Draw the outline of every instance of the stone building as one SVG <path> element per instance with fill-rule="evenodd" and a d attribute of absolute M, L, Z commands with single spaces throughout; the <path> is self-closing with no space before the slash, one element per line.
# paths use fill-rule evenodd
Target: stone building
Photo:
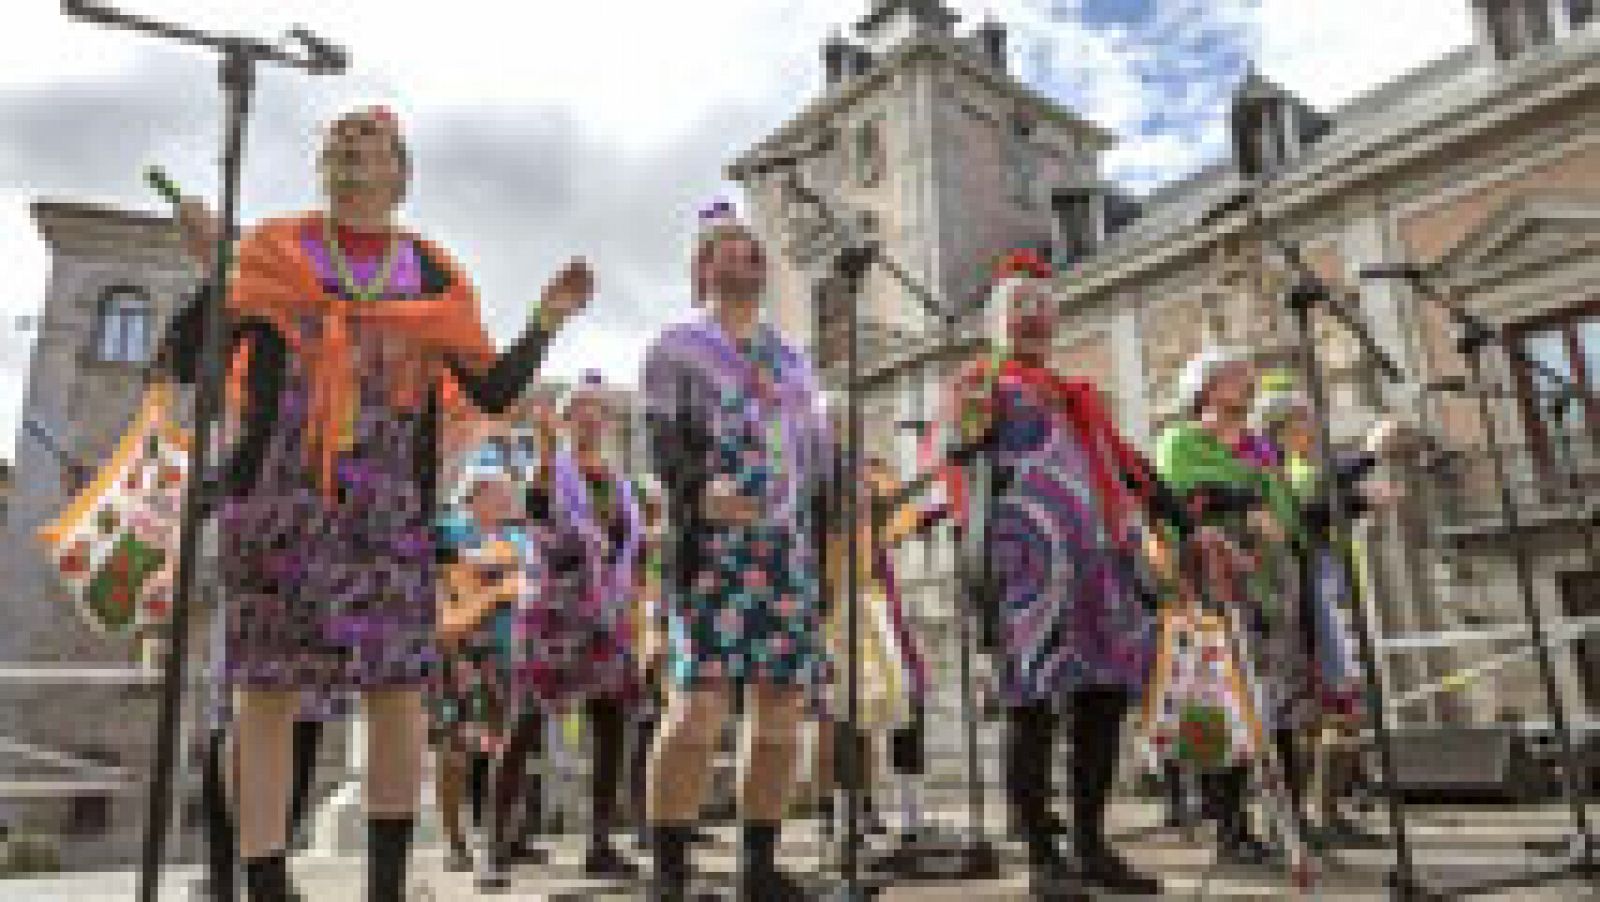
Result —
<path fill-rule="evenodd" d="M 1438 274 L 1431 281 L 1522 350 L 1580 382 L 1589 394 L 1553 414 L 1537 373 L 1490 348 L 1488 358 L 1508 467 L 1526 527 L 1517 538 L 1532 548 L 1538 603 L 1558 637 L 1588 629 L 1592 638 L 1561 642 L 1554 656 L 1570 719 L 1592 729 L 1600 701 L 1594 518 L 1600 496 L 1593 393 L 1600 380 L 1600 312 L 1594 292 L 1600 240 L 1600 36 L 1590 4 L 1476 1 L 1481 39 L 1325 114 L 1256 75 L 1242 84 L 1236 110 L 1262 111 L 1253 146 L 1240 148 L 1258 159 L 1264 176 L 1247 185 L 1231 160 L 1144 197 L 1142 216 L 1108 238 L 1061 287 L 1075 332 L 1063 345 L 1062 360 L 1071 369 L 1103 374 L 1113 361 L 1128 361 L 1144 378 L 1118 385 L 1128 418 L 1155 427 L 1165 418 L 1175 373 L 1187 357 L 1209 340 L 1256 349 L 1267 359 L 1285 359 L 1294 339 L 1284 300 L 1288 267 L 1262 237 L 1293 242 L 1406 374 L 1404 385 L 1385 384 L 1350 332 L 1319 310 L 1316 337 L 1330 383 L 1335 438 L 1350 438 L 1383 412 L 1424 425 L 1438 445 L 1430 471 L 1410 474 L 1411 501 L 1401 513 L 1375 523 L 1367 543 L 1375 577 L 1371 613 L 1384 642 L 1383 671 L 1392 694 L 1402 695 L 1520 646 L 1505 633 L 1526 623 L 1474 398 L 1443 390 L 1465 373 L 1452 328 L 1438 304 L 1404 282 L 1360 279 L 1362 268 L 1408 262 Z M 1546 721 L 1536 669 L 1527 656 L 1487 672 L 1459 693 L 1439 693 L 1397 709 L 1400 720 Z"/>
<path fill-rule="evenodd" d="M 61 457 L 93 467 L 108 456 L 138 407 L 151 355 L 170 318 L 198 280 L 169 219 L 86 203 L 40 201 L 32 211 L 50 254 L 51 266 L 18 434 L 14 483 L 8 479 L 5 547 L 0 548 L 0 572 L 6 575 L 8 602 L 0 622 L 0 697 L 0 778 L 9 789 L 0 795 L 0 823 L 23 832 L 59 839 L 63 866 L 81 868 L 130 861 L 138 848 L 157 706 L 148 637 L 107 632 L 66 599 L 34 533 L 60 513 L 67 500 Z M 333 800 L 314 840 L 338 847 L 361 841 L 362 831 L 348 826 L 340 815 L 356 803 L 361 753 L 348 747 L 348 731 L 335 730 L 323 742 L 320 793 Z M 608 452 L 630 470 L 642 463 L 636 421 L 629 416 Z M 190 675 L 202 675 L 209 644 L 203 614 L 197 615 Z M 633 393 L 617 387 L 606 389 L 618 410 L 633 410 Z M 532 390 L 557 403 L 566 387 L 551 381 Z M 180 781 L 178 812 L 193 798 L 193 786 Z M 185 856 L 190 848 L 180 843 L 173 852 Z"/>
<path fill-rule="evenodd" d="M 52 260 L 22 414 L 26 424 L 16 441 L 15 473 L 0 561 L 8 595 L 0 637 L 0 667 L 12 674 L 0 687 L 0 736 L 7 746 L 6 779 L 15 782 L 1 802 L 8 827 L 60 838 L 64 866 L 83 867 L 128 860 L 143 818 L 143 779 L 152 756 L 156 702 L 150 672 L 142 663 L 139 637 L 110 633 L 88 620 L 62 591 L 35 535 L 38 528 L 61 512 L 66 499 L 61 454 L 88 463 L 108 456 L 140 400 L 145 369 L 159 328 L 194 280 L 169 220 L 77 203 L 37 202 L 32 213 Z M 34 430 L 41 427 L 51 439 L 42 442 Z"/>
<path fill-rule="evenodd" d="M 1504 532 L 1498 528 L 1473 400 L 1440 392 L 1463 368 L 1440 310 L 1403 283 L 1358 280 L 1360 268 L 1392 261 L 1436 267 L 1453 295 L 1540 358 L 1586 382 L 1590 401 L 1569 404 L 1560 423 L 1531 398 L 1536 376 L 1496 358 L 1492 370 L 1512 391 L 1497 403 L 1534 561 L 1539 603 L 1557 633 L 1592 638 L 1561 642 L 1555 660 L 1571 719 L 1592 728 L 1600 698 L 1594 518 L 1599 495 L 1592 393 L 1600 382 L 1600 308 L 1594 294 L 1600 236 L 1600 31 L 1590 2 L 1471 0 L 1480 39 L 1330 111 L 1320 111 L 1254 73 L 1240 85 L 1239 108 L 1266 112 L 1245 155 L 1260 157 L 1266 176 L 1252 187 L 1228 159 L 1133 200 L 1102 177 L 1099 159 L 1115 138 L 1022 84 L 1006 70 L 1005 27 L 991 20 L 962 35 L 943 3 L 881 1 L 856 26 L 853 40 L 835 35 L 822 48 L 826 85 L 818 97 L 729 167 L 746 189 L 757 226 L 784 251 L 772 304 L 783 326 L 810 341 L 835 388 L 841 385 L 837 336 L 829 334 L 847 303 L 831 283 L 831 247 L 816 238 L 815 214 L 784 188 L 786 169 L 772 162 L 793 155 L 807 184 L 947 305 L 969 311 L 955 345 L 880 266 L 861 292 L 863 393 L 871 450 L 897 452 L 906 471 L 914 465 L 902 424 L 925 417 L 944 358 L 971 351 L 982 331 L 973 316 L 988 261 L 1014 246 L 1046 247 L 1056 261 L 1067 320 L 1057 362 L 1067 371 L 1091 376 L 1115 399 L 1123 426 L 1145 448 L 1166 419 L 1175 373 L 1190 354 L 1216 341 L 1257 350 L 1268 363 L 1288 360 L 1294 341 L 1282 299 L 1288 277 L 1263 235 L 1296 242 L 1345 303 L 1356 307 L 1408 377 L 1404 386 L 1384 386 L 1349 335 L 1319 314 L 1316 334 L 1330 381 L 1336 438 L 1350 440 L 1383 410 L 1428 426 L 1436 441 L 1435 468 L 1412 479 L 1411 504 L 1370 527 L 1374 619 L 1385 644 L 1382 671 L 1394 696 L 1520 647 L 1504 633 L 1525 623 Z M 1545 720 L 1535 671 L 1526 657 L 1490 670 L 1457 693 L 1432 693 L 1396 708 L 1402 721 Z M 930 631 L 949 642 L 945 558 L 936 552 L 920 566 Z"/>
<path fill-rule="evenodd" d="M 786 332 L 812 348 L 826 387 L 837 394 L 846 384 L 845 324 L 851 300 L 833 269 L 837 245 L 819 225 L 825 216 L 798 200 L 788 186 L 790 171 L 771 162 L 791 155 L 801 161 L 792 171 L 820 196 L 853 240 L 877 242 L 887 262 L 871 267 L 860 289 L 858 312 L 862 417 L 867 449 L 910 472 L 915 466 L 918 425 L 930 416 L 953 365 L 977 348 L 992 267 L 1000 255 L 1013 248 L 1088 250 L 1080 245 L 1082 223 L 1123 220 L 1131 204 L 1103 180 L 1101 157 L 1114 141 L 1109 133 L 1025 85 L 1010 71 L 1007 29 L 992 19 L 967 30 L 940 0 L 881 0 L 872 3 L 850 33 L 829 37 L 821 51 L 826 83 L 820 95 L 728 166 L 728 175 L 746 189 L 751 220 L 775 248 L 771 314 Z M 949 590 L 952 559 L 945 541 L 904 550 L 901 579 L 942 672 L 934 682 L 944 690 L 956 685 L 958 635 Z M 955 723 L 958 695 L 949 690 L 936 696 L 937 722 Z M 936 741 L 953 753 L 960 731 L 939 731 Z M 894 274 L 897 268 L 919 288 L 911 290 Z M 919 294 L 925 293 L 938 307 L 931 311 Z"/>

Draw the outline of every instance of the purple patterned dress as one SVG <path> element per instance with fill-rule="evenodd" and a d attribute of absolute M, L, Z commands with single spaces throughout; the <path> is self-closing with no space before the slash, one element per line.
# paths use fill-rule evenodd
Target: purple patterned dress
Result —
<path fill-rule="evenodd" d="M 401 368 L 425 365 L 405 347 L 367 330 L 355 335 L 356 370 L 363 374 L 351 445 L 337 465 L 338 499 L 329 500 L 319 489 L 301 440 L 308 409 L 308 384 L 297 357 L 289 356 L 275 423 L 253 491 L 222 508 L 220 570 L 232 610 L 226 640 L 226 681 L 251 688 L 318 687 L 350 689 L 421 686 L 437 659 L 434 641 L 434 548 L 429 500 L 418 491 L 419 449 L 426 448 L 421 414 L 392 407 L 388 387 Z M 413 295 L 420 289 L 416 249 L 408 243 L 398 260 L 390 291 L 396 296 Z M 320 245 L 308 240 L 305 246 L 329 286 L 338 282 Z M 357 280 L 370 279 L 379 261 L 354 261 Z"/>
<path fill-rule="evenodd" d="M 631 482 L 616 471 L 582 473 L 565 448 L 555 456 L 551 491 L 545 497 L 533 496 L 545 510 L 537 512 L 532 526 L 533 552 L 539 559 L 539 581 L 520 606 L 515 619 L 515 641 L 520 654 L 517 666 L 518 686 L 546 705 L 561 705 L 586 696 L 634 701 L 640 691 L 627 614 L 638 590 L 637 556 L 640 538 L 640 512 Z"/>
<path fill-rule="evenodd" d="M 436 539 L 433 535 L 440 409 L 436 384 L 420 406 L 397 406 L 391 385 L 418 383 L 417 367 L 438 366 L 408 340 L 354 323 L 351 344 L 360 387 L 331 497 L 318 483 L 306 447 L 310 384 L 293 339 L 314 337 L 321 320 L 302 317 L 296 336 L 284 336 L 272 325 L 248 317 L 234 324 L 233 344 L 249 348 L 242 414 L 223 425 L 232 448 L 220 472 L 224 497 L 218 509 L 219 536 L 218 573 L 226 609 L 221 678 L 227 685 L 247 688 L 347 691 L 422 687 L 438 659 L 434 638 Z M 511 404 L 541 363 L 549 336 L 532 326 L 485 372 L 452 370 L 466 397 L 487 413 L 499 413 Z M 400 240 L 386 290 L 369 304 L 399 304 L 451 290 L 450 271 L 412 240 Z M 201 325 L 213 291 L 207 286 L 171 324 L 160 359 L 177 381 L 195 381 Z M 319 229 L 306 227 L 300 245 L 328 293 L 342 291 Z M 382 253 L 349 258 L 354 281 L 363 285 L 375 283 Z"/>
<path fill-rule="evenodd" d="M 992 560 L 999 586 L 1003 694 L 1009 704 L 1024 704 L 1052 699 L 1072 689 L 1097 687 L 1138 689 L 1146 679 L 1153 645 L 1152 620 L 1131 588 L 1129 566 L 1108 537 L 1079 438 L 1059 426 L 1060 421 L 1025 386 L 1003 383 L 999 386 L 994 455 L 996 466 L 1009 474 L 1008 484 L 996 500 L 990 528 Z"/>

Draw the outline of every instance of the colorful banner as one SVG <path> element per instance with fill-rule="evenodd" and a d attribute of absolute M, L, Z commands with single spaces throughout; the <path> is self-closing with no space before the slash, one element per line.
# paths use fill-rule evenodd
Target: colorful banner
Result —
<path fill-rule="evenodd" d="M 172 388 L 157 384 L 148 390 L 132 423 L 107 462 L 54 521 L 39 530 L 39 538 L 85 622 L 99 632 L 122 634 L 164 621 L 169 612 L 174 585 L 183 498 L 188 466 L 189 436 L 171 420 Z"/>
<path fill-rule="evenodd" d="M 1219 770 L 1252 761 L 1263 747 L 1263 734 L 1252 695 L 1230 648 L 1226 624 L 1221 618 L 1188 610 L 1170 610 L 1163 614 L 1156 662 L 1144 713 L 1143 735 L 1149 767 L 1158 772 L 1163 763 L 1174 762 L 1205 770 Z"/>

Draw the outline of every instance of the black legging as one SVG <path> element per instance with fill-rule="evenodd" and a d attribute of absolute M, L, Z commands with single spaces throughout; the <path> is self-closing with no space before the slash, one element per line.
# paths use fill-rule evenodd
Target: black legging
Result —
<path fill-rule="evenodd" d="M 492 855 L 503 856 L 509 853 L 513 838 L 520 838 L 520 833 L 514 834 L 513 820 L 517 801 L 523 796 L 529 761 L 532 756 L 540 754 L 543 743 L 544 721 L 542 712 L 530 706 L 514 724 L 509 740 L 494 763 L 491 776 L 492 798 L 489 831 Z"/>
<path fill-rule="evenodd" d="M 628 717 L 626 705 L 620 700 L 613 698 L 591 698 L 586 702 L 585 711 L 592 731 L 594 760 L 591 770 L 591 822 L 593 835 L 596 839 L 618 827 L 618 794 L 626 762 Z"/>
<path fill-rule="evenodd" d="M 1093 688 L 1069 693 L 1073 747 L 1072 759 L 1074 812 L 1074 830 L 1080 838 L 1093 844 L 1103 842 L 1104 817 L 1115 775 L 1125 717 L 1132 698 L 1126 690 Z M 1022 830 L 1031 841 L 1043 841 L 1052 820 L 1050 812 L 1054 791 L 1053 769 L 1057 718 L 1054 702 L 1047 701 L 1009 708 L 1005 738 L 1006 780 L 1009 799 Z"/>

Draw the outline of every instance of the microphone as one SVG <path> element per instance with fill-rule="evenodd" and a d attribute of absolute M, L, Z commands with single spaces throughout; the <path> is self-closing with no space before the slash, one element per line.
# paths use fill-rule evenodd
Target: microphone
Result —
<path fill-rule="evenodd" d="M 344 50 L 317 36 L 304 27 L 297 26 L 287 30 L 286 35 L 299 43 L 307 52 L 314 71 L 335 74 L 343 72 L 348 67 L 348 56 Z"/>
<path fill-rule="evenodd" d="M 1363 268 L 1359 271 L 1359 277 L 1363 280 L 1400 280 L 1413 281 L 1428 278 L 1431 274 L 1428 270 L 1414 265 L 1406 264 L 1382 264 Z"/>

